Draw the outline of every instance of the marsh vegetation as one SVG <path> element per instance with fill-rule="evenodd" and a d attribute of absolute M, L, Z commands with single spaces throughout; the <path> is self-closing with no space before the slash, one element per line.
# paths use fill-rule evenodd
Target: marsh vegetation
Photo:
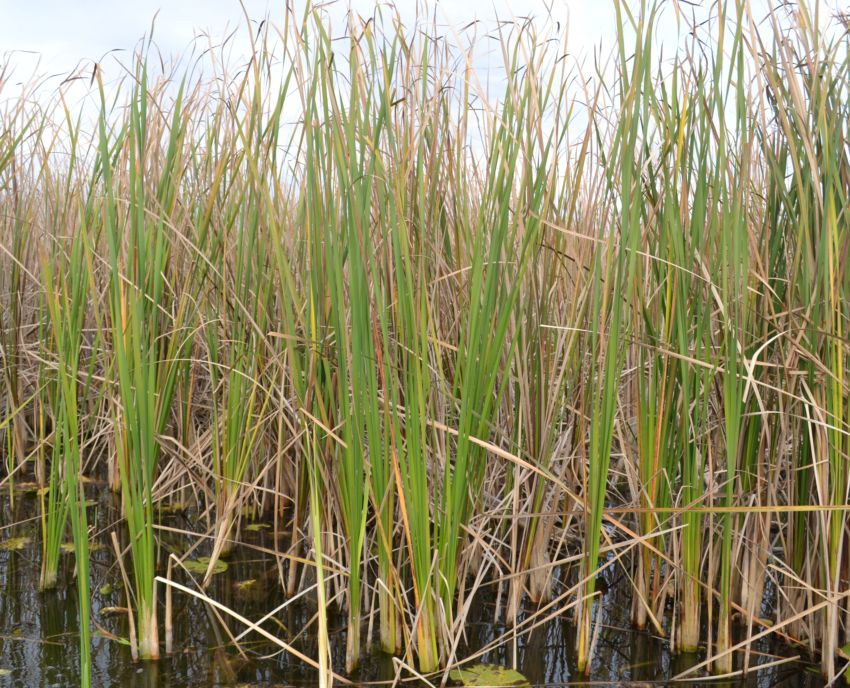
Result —
<path fill-rule="evenodd" d="M 465 623 L 477 598 L 490 594 L 506 643 L 558 614 L 574 621 L 577 670 L 590 667 L 602 625 L 599 582 L 612 569 L 627 579 L 633 625 L 667 639 L 673 652 L 705 652 L 689 671 L 746 672 L 755 643 L 769 634 L 816 661 L 829 681 L 844 669 L 850 632 L 850 554 L 847 512 L 850 486 L 850 321 L 850 62 L 847 19 L 811 2 L 756 9 L 744 0 L 709 2 L 698 25 L 690 4 L 615 1 L 618 25 L 611 59 L 576 63 L 552 25 L 516 19 L 481 37 L 501 58 L 500 76 L 484 86 L 474 68 L 472 29 L 456 33 L 424 20 L 411 27 L 385 6 L 366 21 L 353 16 L 339 37 L 318 8 L 250 27 L 252 55 L 232 71 L 212 48 L 186 72 L 164 68 L 148 39 L 120 83 L 104 83 L 101 68 L 85 72 L 99 114 L 92 121 L 61 86 L 50 101 L 4 95 L 0 121 L 1 485 L 13 502 L 22 483 L 37 485 L 43 595 L 58 584 L 61 545 L 72 537 L 78 590 L 82 677 L 89 675 L 90 544 L 103 534 L 93 527 L 86 485 L 112 490 L 121 510 L 109 553 L 124 579 L 125 637 L 135 658 L 153 660 L 173 648 L 171 609 L 175 595 L 201 595 L 237 636 L 246 626 L 208 593 L 217 564 L 243 542 L 249 519 L 262 518 L 275 536 L 268 548 L 283 595 L 314 599 L 315 653 L 302 656 L 269 619 L 251 628 L 318 669 L 322 684 L 346 680 L 370 646 L 397 657 L 400 671 L 444 678 L 463 657 Z M 176 549 L 161 514 L 178 505 L 196 514 Z M 345 660 L 331 664 L 328 614 L 345 617 Z M 662 51 L 655 43 L 661 15 L 679 17 L 683 39 Z M 201 551 L 208 557 L 192 579 L 182 568 Z"/>

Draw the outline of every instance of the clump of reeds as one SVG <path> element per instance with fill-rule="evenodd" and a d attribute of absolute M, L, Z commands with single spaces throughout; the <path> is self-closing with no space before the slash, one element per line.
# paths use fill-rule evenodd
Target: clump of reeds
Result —
<path fill-rule="evenodd" d="M 247 66 L 233 73 L 209 56 L 213 77 L 157 73 L 144 45 L 124 84 L 104 84 L 98 67 L 92 80 L 96 122 L 74 114 L 65 100 L 41 113 L 28 98 L 6 100 L 0 121 L 1 454 L 9 481 L 32 469 L 42 483 L 43 589 L 55 584 L 59 545 L 71 521 L 81 601 L 87 599 L 88 530 L 83 477 L 104 476 L 120 496 L 129 544 L 132 643 L 142 659 L 159 657 L 157 507 L 174 495 L 195 494 L 200 538 L 213 542 L 207 577 L 238 540 L 244 509 L 263 510 L 292 538 L 280 552 L 282 586 L 315 586 L 322 677 L 330 677 L 326 605 L 337 604 L 347 615 L 346 672 L 355 670 L 370 628 L 382 648 L 427 673 L 457 662 L 468 604 L 488 585 L 496 591 L 499 613 L 522 634 L 558 609 L 575 615 L 579 669 L 589 668 L 599 627 L 597 578 L 607 566 L 622 567 L 632 584 L 634 623 L 669 637 L 678 651 L 709 646 L 707 666 L 728 673 L 737 652 L 746 671 L 751 641 L 771 631 L 820 653 L 824 675 L 834 678 L 839 648 L 850 639 L 847 528 L 850 391 L 846 375 L 850 305 L 850 57 L 845 19 L 823 17 L 820 5 L 776 6 L 763 18 L 744 0 L 713 3 L 700 23 L 672 3 L 617 3 L 617 41 L 610 64 L 591 74 L 570 58 L 553 25 L 500 24 L 501 96 L 487 98 L 473 67 L 476 41 L 440 37 L 436 26 L 406 26 L 387 8 L 365 21 L 352 17 L 338 38 L 317 8 L 253 32 Z M 657 22 L 674 12 L 683 24 L 681 45 L 657 47 Z M 732 644 L 732 624 L 746 628 L 744 642 Z M 87 645 L 88 617 L 83 612 L 81 641 Z"/>

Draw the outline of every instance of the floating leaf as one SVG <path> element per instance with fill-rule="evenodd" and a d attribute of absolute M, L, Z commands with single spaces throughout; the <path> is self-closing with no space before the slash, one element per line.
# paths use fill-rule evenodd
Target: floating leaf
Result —
<path fill-rule="evenodd" d="M 189 560 L 182 562 L 186 569 L 192 573 L 199 574 L 205 574 L 209 566 L 210 558 L 208 557 L 201 557 L 196 560 Z M 213 569 L 213 575 L 221 573 L 227 570 L 228 564 L 220 558 L 216 563 Z"/>
<path fill-rule="evenodd" d="M 269 528 L 269 525 L 265 523 L 253 523 L 245 526 L 245 531 L 255 532 Z"/>
<path fill-rule="evenodd" d="M 237 582 L 234 586 L 237 590 L 241 592 L 245 592 L 251 589 L 256 583 L 256 579 L 250 579 L 246 580 Z"/>
<path fill-rule="evenodd" d="M 105 638 L 111 641 L 117 642 L 123 645 L 130 646 L 130 643 L 128 638 L 110 633 L 101 627 L 97 627 L 94 632 L 94 636 L 99 637 Z"/>
<path fill-rule="evenodd" d="M 99 591 L 100 595 L 105 596 L 110 595 L 113 591 L 113 586 L 108 583 L 100 587 Z"/>
<path fill-rule="evenodd" d="M 101 607 L 99 612 L 102 617 L 106 617 L 120 615 L 128 613 L 128 607 L 107 606 L 109 607 Z"/>
<path fill-rule="evenodd" d="M 65 542 L 60 545 L 60 550 L 65 553 L 74 553 L 74 542 Z M 94 552 L 99 550 L 103 548 L 103 544 L 95 542 L 89 542 L 89 552 Z"/>
<path fill-rule="evenodd" d="M 181 512 L 188 508 L 187 503 L 180 501 L 169 504 L 161 504 L 157 507 L 159 512 L 163 514 L 173 514 Z"/>
<path fill-rule="evenodd" d="M 10 538 L 0 543 L 0 550 L 7 551 L 17 551 L 21 550 L 31 541 L 30 537 L 23 536 L 21 537 L 16 537 Z"/>
<path fill-rule="evenodd" d="M 500 665 L 479 664 L 463 669 L 453 670 L 450 674 L 450 678 L 455 681 L 460 682 L 465 686 L 482 687 L 486 686 L 493 687 L 530 687 L 529 682 L 522 674 L 512 669 Z"/>

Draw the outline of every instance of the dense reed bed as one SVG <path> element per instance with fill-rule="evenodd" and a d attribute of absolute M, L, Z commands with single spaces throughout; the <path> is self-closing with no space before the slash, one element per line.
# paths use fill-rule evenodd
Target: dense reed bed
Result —
<path fill-rule="evenodd" d="M 157 659 L 171 588 L 171 553 L 158 544 L 158 508 L 180 501 L 199 509 L 197 539 L 211 554 L 206 579 L 239 539 L 245 513 L 265 514 L 286 537 L 279 553 L 281 587 L 316 599 L 322 680 L 355 670 L 362 651 L 373 642 L 424 674 L 459 662 L 465 616 L 477 593 L 492 591 L 501 617 L 522 634 L 554 614 L 571 614 L 578 625 L 578 663 L 583 670 L 593 658 L 599 571 L 616 566 L 631 581 L 634 625 L 651 628 L 682 652 L 706 648 L 705 666 L 721 674 L 748 667 L 751 640 L 772 633 L 817 655 L 827 678 L 842 670 L 841 647 L 850 640 L 848 519 L 850 247 L 850 65 L 846 20 L 804 3 L 759 13 L 743 0 L 706 6 L 706 21 L 691 27 L 690 5 L 617 3 L 616 45 L 609 62 L 576 64 L 551 24 L 509 23 L 479 41 L 496 47 L 503 67 L 486 89 L 475 70 L 470 30 L 456 34 L 426 22 L 407 27 L 386 7 L 335 37 L 321 11 L 284 15 L 253 29 L 251 59 L 237 71 L 224 68 L 215 49 L 198 58 L 206 72 L 163 71 L 146 41 L 121 84 L 103 84 L 101 70 L 85 73 L 100 111 L 93 124 L 77 101 L 5 97 L 0 125 L 0 281 L 3 390 L 0 408 L 4 487 L 35 478 L 42 489 L 42 589 L 56 585 L 59 546 L 72 528 L 81 601 L 88 599 L 85 479 L 102 480 L 121 497 L 128 551 L 117 550 L 128 584 L 130 643 L 139 658 Z M 336 606 L 347 615 L 346 667 L 329 667 L 327 609 Z M 655 45 L 659 14 L 679 17 L 683 38 L 677 47 Z"/>

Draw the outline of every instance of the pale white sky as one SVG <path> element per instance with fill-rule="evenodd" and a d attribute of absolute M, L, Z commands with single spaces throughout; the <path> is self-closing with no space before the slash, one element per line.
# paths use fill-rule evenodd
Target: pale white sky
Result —
<path fill-rule="evenodd" d="M 36 68 L 39 74 L 66 74 L 78 65 L 99 61 L 107 76 L 113 60 L 100 60 L 109 50 L 120 50 L 128 58 L 139 39 L 148 32 L 155 13 L 159 11 L 154 38 L 166 58 L 184 55 L 199 33 L 208 32 L 215 40 L 236 28 L 245 26 L 240 0 L 0 0 L 0 65 L 11 62 L 18 80 L 28 79 Z M 436 11 L 437 20 L 459 29 L 474 19 L 482 20 L 480 33 L 495 26 L 493 19 L 530 15 L 542 20 L 548 16 L 568 27 L 568 51 L 577 55 L 588 53 L 600 44 L 606 56 L 614 46 L 614 0 L 396 0 L 394 4 L 409 23 L 420 6 Z M 274 23 L 283 23 L 285 2 L 294 5 L 299 17 L 307 0 L 242 0 L 249 17 L 258 21 L 268 15 Z M 332 18 L 341 19 L 349 6 L 365 16 L 372 14 L 377 0 L 338 0 L 331 2 L 315 1 L 325 7 Z M 667 0 L 663 12 L 665 19 L 658 28 L 664 43 L 674 42 L 678 34 L 671 0 Z M 769 4 L 780 5 L 779 0 L 753 0 L 756 11 L 763 12 Z M 825 11 L 846 4 L 846 0 L 820 0 Z M 715 0 L 695 0 L 704 8 L 695 11 L 704 15 Z M 247 43 L 234 41 L 234 53 Z M 640 0 L 625 0 L 632 6 L 639 5 Z M 681 7 L 690 12 L 690 4 L 681 3 Z M 819 0 L 806 0 L 811 6 Z"/>
<path fill-rule="evenodd" d="M 97 61 L 106 84 L 115 83 L 126 74 L 122 65 L 131 65 L 133 52 L 157 15 L 153 38 L 166 62 L 189 57 L 193 46 L 196 55 L 212 41 L 215 45 L 235 30 L 237 35 L 228 43 L 230 64 L 243 64 L 250 51 L 243 8 L 254 25 L 268 16 L 275 25 L 284 23 L 286 3 L 293 5 L 298 17 L 302 16 L 307 0 L 237 0 L 0 0 L 0 101 L 17 96 L 25 88 L 40 101 L 50 101 L 65 77 L 75 70 L 88 75 Z M 480 84 L 489 83 L 488 66 L 494 66 L 496 78 L 504 74 L 501 58 L 491 40 L 492 54 L 482 54 L 481 47 L 489 42 L 481 37 L 496 28 L 495 18 L 536 17 L 539 28 L 554 32 L 556 23 L 567 32 L 567 51 L 579 61 L 592 55 L 597 47 L 606 59 L 615 48 L 615 0 L 393 0 L 406 25 L 413 25 L 417 11 L 427 11 L 449 36 L 477 19 L 478 51 L 474 58 Z M 661 0 L 662 18 L 656 28 L 656 45 L 664 45 L 664 57 L 671 58 L 676 40 L 686 40 L 689 26 L 677 23 L 676 0 Z M 374 13 L 377 0 L 314 0 L 314 4 L 322 6 L 341 35 L 344 17 L 349 7 L 366 17 Z M 706 17 L 717 0 L 683 0 L 678 4 L 686 13 L 696 12 L 697 22 Z M 92 93 L 87 78 L 62 88 L 70 99 L 83 101 Z M 750 0 L 756 20 L 765 16 L 769 6 L 781 6 L 781 0 Z M 820 2 L 825 17 L 849 0 L 802 0 L 812 6 Z M 585 62 L 585 77 L 592 73 L 592 60 Z M 631 7 L 640 7 L 640 0 L 622 0 Z M 188 66 L 185 61 L 177 73 L 178 80 Z"/>
<path fill-rule="evenodd" d="M 0 0 L 0 62 L 11 61 L 19 78 L 30 76 L 39 56 L 38 73 L 43 74 L 66 74 L 79 64 L 99 60 L 110 50 L 131 51 L 141 37 L 148 32 L 154 14 L 159 10 L 154 37 L 163 54 L 168 57 L 185 54 L 196 36 L 206 31 L 215 39 L 244 24 L 242 10 L 237 0 Z M 613 0 L 439 0 L 428 5 L 436 10 L 436 19 L 458 28 L 475 19 L 485 20 L 482 25 L 492 29 L 494 17 L 506 18 L 529 15 L 542 19 L 550 15 L 563 26 L 569 25 L 570 52 L 583 52 L 602 42 L 608 51 L 613 46 L 614 8 Z M 269 15 L 273 23 L 282 23 L 284 0 L 242 0 L 251 19 L 259 20 Z M 349 6 L 367 17 L 375 7 L 375 0 L 341 0 L 335 3 L 324 3 L 332 17 L 342 17 Z M 418 3 L 413 0 L 400 0 L 394 4 L 407 20 L 413 19 Z M 299 16 L 306 0 L 293 0 Z M 111 60 L 101 62 L 107 74 Z"/>

